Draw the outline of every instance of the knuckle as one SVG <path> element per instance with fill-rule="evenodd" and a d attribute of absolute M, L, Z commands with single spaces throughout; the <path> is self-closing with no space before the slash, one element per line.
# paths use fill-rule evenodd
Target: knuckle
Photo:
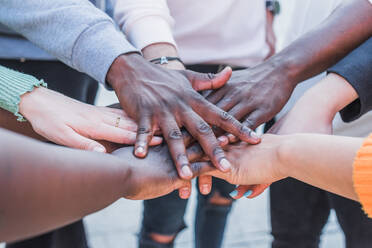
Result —
<path fill-rule="evenodd" d="M 211 80 L 215 78 L 215 74 L 211 73 L 207 73 L 207 75 L 206 73 L 207 79 Z"/>
<path fill-rule="evenodd" d="M 149 134 L 151 133 L 151 129 L 148 127 L 147 127 L 142 126 L 138 127 L 137 133 L 140 134 Z"/>
<path fill-rule="evenodd" d="M 212 133 L 213 132 L 209 125 L 207 123 L 203 122 L 199 122 L 198 126 L 197 127 L 198 132 L 204 135 L 207 135 Z"/>
<path fill-rule="evenodd" d="M 199 163 L 192 163 L 190 166 L 192 171 L 194 172 L 192 173 L 200 174 L 201 170 L 201 164 Z"/>
<path fill-rule="evenodd" d="M 252 128 L 250 127 L 254 126 L 255 122 L 254 120 L 250 119 L 246 119 L 243 124 L 243 125 Z"/>
<path fill-rule="evenodd" d="M 252 130 L 245 125 L 241 125 L 239 129 L 239 132 L 242 134 L 249 134 L 249 136 L 252 131 Z"/>
<path fill-rule="evenodd" d="M 170 139 L 177 140 L 182 139 L 183 136 L 181 131 L 179 129 L 173 128 L 175 129 L 171 129 L 168 133 L 169 140 Z"/>
<path fill-rule="evenodd" d="M 188 149 L 189 153 L 197 155 L 202 155 L 203 153 L 202 149 L 201 148 L 199 145 L 194 145 Z"/>
<path fill-rule="evenodd" d="M 224 121 L 232 121 L 234 119 L 232 115 L 228 114 L 226 111 L 221 111 L 219 115 L 220 115 L 220 118 Z"/>
<path fill-rule="evenodd" d="M 213 151 L 213 155 L 217 157 L 224 157 L 225 155 L 225 154 L 222 148 L 218 146 L 214 148 Z"/>

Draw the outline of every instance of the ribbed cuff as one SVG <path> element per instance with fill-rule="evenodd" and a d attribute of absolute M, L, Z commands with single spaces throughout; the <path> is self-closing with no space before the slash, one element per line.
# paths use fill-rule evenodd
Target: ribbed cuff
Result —
<path fill-rule="evenodd" d="M 370 135 L 365 141 L 362 146 L 358 152 L 356 157 L 354 161 L 353 173 L 353 177 L 354 187 L 360 201 L 366 214 L 370 217 L 372 217 L 372 135 Z"/>
<path fill-rule="evenodd" d="M 137 20 L 132 23 L 125 25 L 124 30 L 130 42 L 137 48 L 141 50 L 146 47 L 152 44 L 159 43 L 169 43 L 175 46 L 177 45 L 173 37 L 172 29 L 170 24 L 160 16 L 147 16 Z"/>
<path fill-rule="evenodd" d="M 133 52 L 141 53 L 137 49 L 132 46 L 126 39 L 122 32 L 115 27 L 112 22 L 107 21 L 96 24 L 90 27 L 81 34 L 74 47 L 72 58 L 72 65 L 78 70 L 86 73 L 101 83 L 105 83 L 106 77 L 110 67 L 116 58 L 121 55 Z"/>
<path fill-rule="evenodd" d="M 19 121 L 26 121 L 24 117 L 19 113 L 19 105 L 22 95 L 28 92 L 30 92 L 36 87 L 41 87 L 39 86 L 47 87 L 47 84 L 43 80 L 39 80 L 34 77 L 30 75 L 25 74 L 0 66 L 0 108 L 2 108 L 9 111 L 19 118 L 16 119 Z"/>

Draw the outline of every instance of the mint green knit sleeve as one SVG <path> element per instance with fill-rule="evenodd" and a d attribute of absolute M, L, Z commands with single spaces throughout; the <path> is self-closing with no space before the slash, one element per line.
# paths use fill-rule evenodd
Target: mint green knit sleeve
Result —
<path fill-rule="evenodd" d="M 39 86 L 47 87 L 47 84 L 43 80 L 39 80 L 32 76 L 9 69 L 0 65 L 0 108 L 4 109 L 11 112 L 16 116 L 18 121 L 25 121 L 25 119 L 19 112 L 19 105 L 22 95 L 28 92 L 30 92 L 36 87 L 41 87 Z"/>

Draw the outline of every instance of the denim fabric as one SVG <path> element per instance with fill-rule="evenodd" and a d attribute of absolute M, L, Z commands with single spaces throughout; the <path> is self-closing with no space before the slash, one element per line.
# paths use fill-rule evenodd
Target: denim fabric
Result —
<path fill-rule="evenodd" d="M 221 179 L 213 178 L 213 191 L 208 195 L 204 195 L 198 194 L 198 198 L 197 209 L 195 219 L 195 248 L 210 248 L 221 247 L 228 215 L 231 211 L 232 205 L 216 205 L 209 203 L 209 201 L 214 192 L 218 191 L 219 194 L 224 197 L 230 199 L 229 193 L 235 189 L 235 186 L 227 183 Z"/>
<path fill-rule="evenodd" d="M 320 237 L 323 228 L 327 221 L 332 208 L 335 210 L 338 221 L 345 235 L 346 248 L 363 248 L 372 247 L 372 219 L 369 219 L 363 212 L 359 203 L 333 194 L 300 182 L 294 179 L 286 179 L 275 183 L 270 187 L 271 214 L 272 234 L 274 238 L 272 245 L 273 248 L 314 248 L 319 247 Z"/>
<path fill-rule="evenodd" d="M 85 74 L 76 71 L 58 61 L 31 61 L 21 62 L 18 60 L 0 60 L 0 65 L 32 75 L 39 79 L 44 79 L 44 81 L 48 83 L 48 88 L 55 90 L 68 96 L 87 103 L 93 104 L 95 99 L 98 87 L 98 83 Z M 78 221 L 78 222 L 36 237 L 26 240 L 10 244 L 7 244 L 6 248 L 88 248 L 83 221 Z"/>
<path fill-rule="evenodd" d="M 6 245 L 6 248 L 88 248 L 83 222 L 80 221 L 42 235 L 22 241 L 9 244 Z"/>
<path fill-rule="evenodd" d="M 187 204 L 187 200 L 180 199 L 176 190 L 170 194 L 156 199 L 144 201 L 144 208 L 142 226 L 139 242 L 139 248 L 160 248 L 173 247 L 173 244 L 166 245 L 155 242 L 149 236 L 150 233 L 154 233 L 166 235 L 176 235 L 186 227 L 184 220 L 184 216 Z M 199 193 L 198 198 L 198 202 L 196 215 L 195 232 L 195 247 L 200 248 L 216 248 L 221 247 L 227 216 L 231 209 L 231 205 L 225 206 L 220 206 L 209 203 L 210 198 L 216 190 L 222 196 L 230 198 L 229 193 L 236 187 L 219 179 L 213 178 L 213 185 L 211 194 L 204 196 Z"/>

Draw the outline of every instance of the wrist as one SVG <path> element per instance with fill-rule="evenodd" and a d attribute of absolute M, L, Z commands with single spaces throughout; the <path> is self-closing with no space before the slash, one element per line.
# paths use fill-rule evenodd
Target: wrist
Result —
<path fill-rule="evenodd" d="M 271 57 L 266 61 L 260 65 L 264 65 L 266 64 L 268 66 L 265 66 L 264 71 L 273 77 L 275 81 L 281 84 L 284 84 L 287 88 L 292 89 L 296 87 L 299 82 L 297 79 L 298 77 L 298 70 L 299 72 L 298 66 L 292 63 L 285 58 L 284 59 L 280 56 L 275 55 Z"/>
<path fill-rule="evenodd" d="M 278 145 L 276 150 L 277 162 L 278 160 L 277 166 L 278 174 L 282 176 L 283 178 L 287 177 L 291 177 L 291 171 L 294 169 L 293 166 L 296 154 L 296 148 L 298 144 L 296 140 L 297 135 L 295 134 L 293 135 L 281 135 L 281 141 L 279 147 Z"/>
<path fill-rule="evenodd" d="M 288 54 L 281 52 L 269 58 L 266 62 L 270 64 L 271 70 L 277 75 L 279 75 L 286 80 L 282 82 L 286 84 L 287 84 L 288 87 L 292 87 L 294 89 L 297 85 L 298 84 L 303 81 L 303 74 L 302 76 L 303 68 L 303 67 L 300 61 L 299 63 L 291 54 Z"/>
<path fill-rule="evenodd" d="M 50 98 L 50 94 L 52 91 L 46 88 L 42 87 L 36 87 L 30 92 L 28 92 L 24 94 L 20 97 L 19 109 L 19 113 L 23 115 L 26 119 L 31 120 L 34 115 L 37 111 L 39 111 L 42 106 L 48 102 L 44 100 Z"/>
<path fill-rule="evenodd" d="M 142 68 L 148 64 L 148 63 L 140 54 L 136 53 L 130 53 L 128 54 L 120 55 L 115 59 L 108 72 L 106 78 L 107 83 L 112 87 L 115 91 L 120 88 L 123 83 L 122 77 L 126 74 L 131 73 L 132 73 L 138 70 L 138 68 Z"/>

